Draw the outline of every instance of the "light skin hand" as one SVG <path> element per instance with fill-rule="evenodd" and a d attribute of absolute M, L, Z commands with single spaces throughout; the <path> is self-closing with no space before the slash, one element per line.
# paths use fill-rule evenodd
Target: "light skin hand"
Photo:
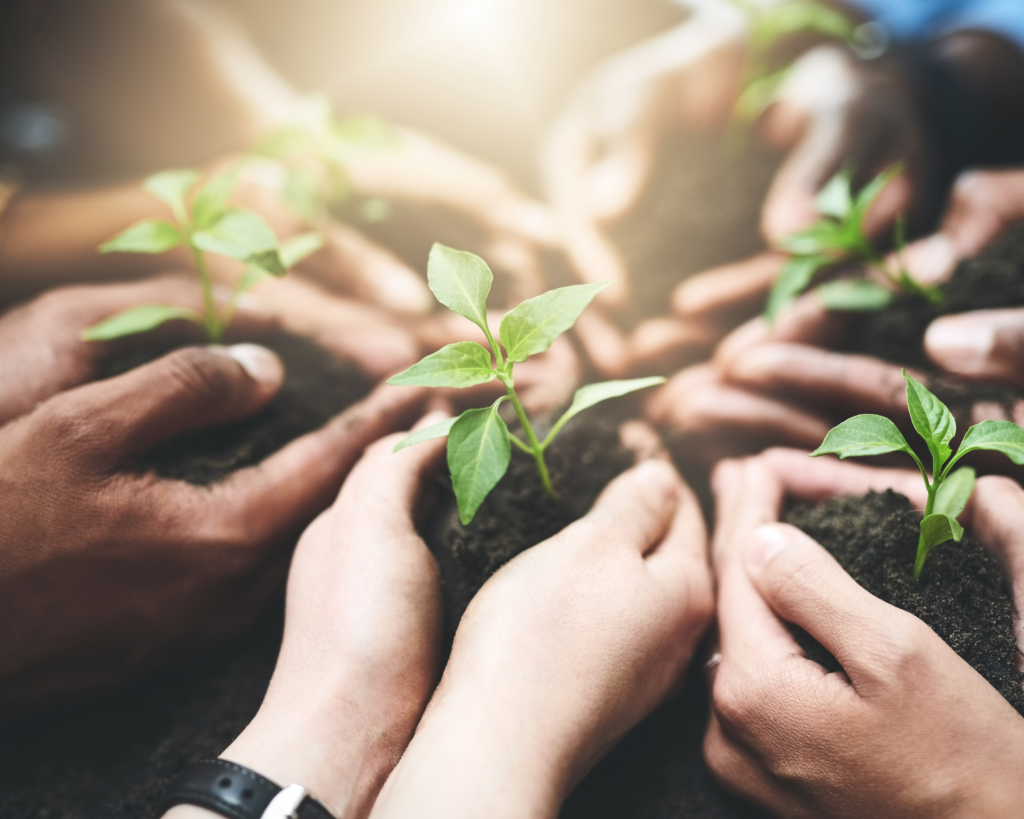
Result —
<path fill-rule="evenodd" d="M 252 769 L 283 786 L 296 782 L 310 789 L 342 819 L 359 819 L 368 815 L 379 790 L 406 747 L 438 676 L 441 606 L 436 564 L 415 527 L 416 508 L 423 506 L 425 478 L 443 457 L 444 440 L 436 440 L 393 454 L 391 449 L 405 436 L 396 434 L 374 443 L 354 469 L 333 506 L 318 517 L 301 538 L 289 573 L 284 642 L 267 695 L 254 720 L 221 756 Z M 170 819 L 217 816 L 197 807 L 179 806 L 165 814 Z M 436 413 L 422 420 L 417 428 L 444 420 Z"/>
<path fill-rule="evenodd" d="M 0 494 L 5 533 L 0 573 L 0 619 L 5 623 L 0 640 L 0 710 L 3 714 L 123 680 L 199 647 L 215 644 L 247 626 L 281 586 L 294 533 L 324 508 L 367 443 L 405 422 L 425 396 L 414 390 L 383 387 L 317 432 L 298 439 L 264 461 L 208 488 L 137 473 L 133 457 L 179 433 L 225 423 L 250 415 L 272 398 L 284 378 L 281 364 L 271 352 L 250 344 L 232 348 L 185 348 L 125 374 L 56 394 L 0 429 L 0 472 L 8 477 Z"/>
<path fill-rule="evenodd" d="M 411 745 L 386 785 L 373 812 L 374 819 L 414 815 L 425 817 L 554 817 L 566 793 L 628 729 L 665 698 L 679 680 L 709 620 L 712 598 L 703 520 L 692 494 L 666 462 L 648 461 L 610 483 L 588 515 L 559 534 L 517 557 L 488 581 L 463 617 L 445 674 Z"/>
<path fill-rule="evenodd" d="M 1018 763 L 1024 750 L 1024 722 L 997 692 L 919 620 L 873 597 L 854 582 L 823 548 L 794 528 L 776 523 L 785 496 L 807 500 L 892 487 L 922 505 L 922 485 L 918 474 L 824 461 L 809 463 L 805 453 L 775 449 L 758 458 L 721 463 L 713 479 L 721 525 L 714 540 L 722 661 L 714 673 L 712 714 L 704 751 L 713 773 L 730 788 L 784 817 L 1009 817 L 1017 812 L 1023 797 Z M 1016 512 L 1005 505 L 1006 479 L 984 478 L 978 482 L 969 525 L 998 554 L 997 540 L 1016 549 L 1020 538 L 1005 539 L 990 515 L 1000 518 L 1004 530 Z M 801 625 L 839 659 L 846 673 L 829 673 L 805 657 L 783 623 Z"/>

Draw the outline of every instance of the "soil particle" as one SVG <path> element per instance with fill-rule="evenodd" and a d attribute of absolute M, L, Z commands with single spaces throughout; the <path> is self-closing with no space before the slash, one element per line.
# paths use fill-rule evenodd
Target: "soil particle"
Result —
<path fill-rule="evenodd" d="M 936 547 L 929 557 L 920 581 L 914 579 L 912 570 L 918 541 L 920 517 L 906 497 L 890 491 L 860 497 L 838 497 L 814 505 L 796 504 L 785 516 L 786 521 L 800 528 L 830 551 L 858 583 L 880 599 L 914 615 L 930 627 L 987 680 L 1024 716 L 1024 692 L 1018 662 L 1020 654 L 1013 629 L 1014 611 L 1012 596 L 1004 571 L 968 531 L 961 543 L 947 542 Z M 804 632 L 797 635 L 808 656 L 832 671 L 840 670 L 836 659 Z"/>
<path fill-rule="evenodd" d="M 320 428 L 330 419 L 367 395 L 374 383 L 352 363 L 339 360 L 318 345 L 300 336 L 281 331 L 261 340 L 261 344 L 275 351 L 283 361 L 286 371 L 286 380 L 278 395 L 263 409 L 254 415 L 236 423 L 179 436 L 153 449 L 138 460 L 139 469 L 153 469 L 160 477 L 184 480 L 196 485 L 205 486 L 221 481 L 237 470 L 257 464 L 296 438 Z M 164 355 L 176 347 L 165 344 L 140 344 L 104 362 L 98 378 L 113 377 Z"/>
<path fill-rule="evenodd" d="M 967 421 L 974 403 L 985 402 L 999 404 L 1009 412 L 1019 396 L 1015 391 L 996 385 L 971 382 L 938 374 L 924 350 L 923 341 L 928 325 L 938 317 L 977 310 L 1024 306 L 1024 225 L 1017 224 L 1009 228 L 979 255 L 960 263 L 944 289 L 946 300 L 940 307 L 917 298 L 899 297 L 884 311 L 866 314 L 857 320 L 839 348 L 843 351 L 867 355 L 924 371 L 933 377 L 929 387 L 952 410 L 957 418 Z"/>

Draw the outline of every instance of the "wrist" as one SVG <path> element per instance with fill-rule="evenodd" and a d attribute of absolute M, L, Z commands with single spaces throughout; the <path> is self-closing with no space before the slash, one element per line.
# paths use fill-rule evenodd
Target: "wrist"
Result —
<path fill-rule="evenodd" d="M 409 725 L 402 730 L 373 724 L 354 704 L 343 699 L 309 696 L 287 698 L 272 691 L 254 719 L 231 745 L 221 754 L 221 758 L 243 765 L 284 787 L 295 782 L 305 787 L 342 819 L 358 819 L 367 816 L 382 783 L 395 764 L 414 725 Z"/>
<path fill-rule="evenodd" d="M 568 786 L 572 766 L 556 742 L 544 741 L 537 726 L 543 721 L 532 711 L 509 707 L 507 703 L 491 703 L 467 691 L 465 697 L 447 691 L 431 705 L 408 749 L 383 791 L 373 819 L 396 819 L 414 814 L 423 819 L 470 819 L 481 816 L 497 819 L 556 817 Z"/>

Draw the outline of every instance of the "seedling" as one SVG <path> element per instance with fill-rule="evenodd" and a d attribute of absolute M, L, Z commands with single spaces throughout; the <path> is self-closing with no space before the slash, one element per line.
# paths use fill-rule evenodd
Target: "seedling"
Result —
<path fill-rule="evenodd" d="M 734 117 L 737 122 L 748 125 L 756 121 L 772 103 L 779 88 L 790 72 L 791 66 L 778 67 L 772 53 L 777 43 L 783 37 L 805 34 L 819 34 L 833 40 L 849 44 L 854 42 L 856 28 L 853 23 L 837 10 L 814 0 L 791 0 L 767 6 L 750 0 L 731 0 L 744 14 L 748 20 L 749 42 L 742 90 L 734 110 Z"/>
<path fill-rule="evenodd" d="M 893 299 L 893 288 L 939 305 L 945 299 L 940 289 L 918 283 L 907 271 L 901 260 L 906 244 L 905 223 L 902 218 L 897 221 L 894 238 L 898 266 L 894 269 L 864 232 L 864 221 L 871 207 L 883 190 L 904 168 L 898 163 L 883 172 L 855 196 L 852 191 L 852 170 L 847 168 L 831 179 L 816 197 L 816 206 L 822 218 L 812 226 L 782 240 L 779 247 L 792 254 L 775 283 L 768 300 L 765 317 L 769 323 L 774 322 L 781 310 L 808 289 L 819 272 L 839 264 L 860 263 L 879 272 L 892 287 L 868 279 L 840 280 L 820 286 L 816 293 L 826 308 L 838 311 L 864 311 L 884 309 Z"/>
<path fill-rule="evenodd" d="M 928 556 L 934 547 L 949 540 L 960 542 L 964 530 L 957 520 L 969 500 L 975 484 L 975 471 L 969 467 L 953 469 L 963 456 L 975 451 L 986 450 L 1004 453 L 1014 464 L 1024 464 L 1024 429 L 1008 421 L 985 421 L 969 428 L 954 455 L 950 444 L 956 433 L 955 419 L 947 407 L 926 388 L 904 371 L 903 375 L 907 384 L 907 404 L 912 423 L 925 442 L 932 457 L 932 480 L 915 453 L 892 421 L 880 415 L 860 415 L 847 420 L 830 431 L 812 457 L 833 453 L 840 458 L 872 456 L 892 452 L 906 452 L 918 466 L 927 489 L 927 498 L 914 567 L 914 576 L 919 579 Z"/>
<path fill-rule="evenodd" d="M 353 187 L 346 167 L 353 158 L 394 148 L 401 142 L 398 132 L 382 120 L 371 116 L 353 116 L 340 121 L 333 117 L 329 100 L 321 95 L 312 95 L 301 100 L 291 121 L 271 131 L 258 141 L 252 151 L 254 155 L 275 160 L 285 167 L 285 175 L 281 190 L 281 199 L 287 207 L 311 225 L 316 225 L 328 217 L 332 210 L 344 204 L 351 195 Z M 379 221 L 387 205 L 382 200 L 369 200 L 363 207 L 363 217 L 370 221 Z"/>
<path fill-rule="evenodd" d="M 551 498 L 557 497 L 545 461 L 545 452 L 568 421 L 584 410 L 606 400 L 665 382 L 659 377 L 589 384 L 577 390 L 571 404 L 542 440 L 538 437 L 514 389 L 513 366 L 547 350 L 558 337 L 570 329 L 592 300 L 609 282 L 561 287 L 523 302 L 506 314 L 500 323 L 499 342 L 493 338 L 487 319 L 487 300 L 493 277 L 488 265 L 476 255 L 435 244 L 429 256 L 428 285 L 440 303 L 474 323 L 484 333 L 490 349 L 476 342 L 464 341 L 446 346 L 389 380 L 389 384 L 430 387 L 467 388 L 499 380 L 508 392 L 487 408 L 466 410 L 460 416 L 416 432 L 398 444 L 394 451 L 428 440 L 447 436 L 447 459 L 463 526 L 473 521 L 477 509 L 505 473 L 510 462 L 512 445 L 533 457 L 544 489 Z M 498 409 L 505 400 L 510 401 L 527 440 L 511 434 Z"/>
<path fill-rule="evenodd" d="M 203 326 L 211 343 L 219 342 L 235 313 L 239 297 L 268 276 L 281 277 L 290 268 L 322 246 L 323 240 L 318 233 L 304 233 L 280 243 L 270 226 L 258 215 L 246 209 L 227 206 L 237 179 L 238 170 L 237 165 L 217 175 L 196 190 L 202 174 L 192 169 L 164 171 L 146 179 L 142 187 L 170 207 L 176 223 L 158 219 L 140 221 L 100 246 L 100 253 L 123 252 L 160 254 L 181 246 L 189 248 L 199 281 L 203 302 L 203 313 L 178 306 L 150 304 L 130 308 L 84 331 L 82 337 L 89 341 L 103 341 L 147 331 L 173 319 L 185 319 Z M 244 262 L 245 267 L 223 311 L 217 307 L 205 255 L 208 251 Z"/>

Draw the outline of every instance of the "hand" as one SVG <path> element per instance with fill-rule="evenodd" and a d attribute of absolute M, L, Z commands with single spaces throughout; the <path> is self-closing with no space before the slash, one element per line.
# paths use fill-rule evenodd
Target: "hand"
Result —
<path fill-rule="evenodd" d="M 0 425 L 32 410 L 37 404 L 59 393 L 94 379 L 98 364 L 120 345 L 133 343 L 127 339 L 111 343 L 82 342 L 81 331 L 127 308 L 143 303 L 160 303 L 200 309 L 200 295 L 195 283 L 179 276 L 166 276 L 159 279 L 129 284 L 78 286 L 54 290 L 5 315 L 0 321 Z M 242 305 L 236 313 L 227 340 L 252 340 L 275 326 L 269 315 Z M 187 321 L 161 327 L 158 334 L 199 341 L 200 332 Z"/>
<path fill-rule="evenodd" d="M 773 449 L 758 458 L 720 464 L 713 478 L 720 524 L 714 540 L 722 662 L 714 672 L 711 718 L 704 751 L 713 773 L 729 787 L 781 816 L 823 819 L 849 817 L 1008 817 L 1017 814 L 1024 798 L 1019 765 L 1024 746 L 1024 724 L 1009 704 L 920 620 L 877 599 L 854 582 L 822 547 L 795 528 L 775 523 L 786 495 L 810 501 L 837 494 L 858 494 L 892 487 L 923 504 L 921 478 L 914 472 L 875 469 L 825 460 L 811 462 L 801 453 Z M 1017 517 L 1024 491 L 1004 478 L 980 478 L 970 507 L 970 525 L 986 545 L 1000 555 L 1013 554 L 1010 570 L 1018 593 L 1024 554 Z M 784 623 L 800 625 L 835 655 L 846 672 L 829 674 L 805 657 Z"/>
<path fill-rule="evenodd" d="M 284 786 L 295 781 L 312 790 L 343 819 L 366 817 L 381 786 L 406 747 L 437 679 L 440 647 L 441 605 L 437 567 L 414 523 L 428 473 L 436 468 L 444 450 L 444 440 L 425 443 L 393 455 L 392 449 L 403 436 L 394 435 L 374 443 L 353 470 L 332 507 L 321 514 L 300 539 L 289 574 L 283 646 L 265 700 L 251 723 L 221 756 L 246 766 Z M 168 819 L 214 816 L 198 808 L 180 807 L 167 812 Z M 418 426 L 443 420 L 432 414 Z"/>
<path fill-rule="evenodd" d="M 709 620 L 713 594 L 706 560 L 704 523 L 692 493 L 666 462 L 648 461 L 617 478 L 604 491 L 589 514 L 554 537 L 515 558 L 485 584 L 462 617 L 446 672 L 407 752 L 386 785 L 375 808 L 373 818 L 400 817 L 555 816 L 566 793 L 618 739 L 670 693 L 688 663 Z"/>
<path fill-rule="evenodd" d="M 281 364 L 271 352 L 252 344 L 223 348 L 185 348 L 125 374 L 54 395 L 0 429 L 1 518 L 4 522 L 0 569 L 0 711 L 4 713 L 122 680 L 198 647 L 213 644 L 246 627 L 281 586 L 294 533 L 325 507 L 366 444 L 404 422 L 422 397 L 421 392 L 384 387 L 318 431 L 297 440 L 255 467 L 242 470 L 220 484 L 201 488 L 136 472 L 132 457 L 177 434 L 237 420 L 259 409 L 273 397 L 284 378 Z"/>
<path fill-rule="evenodd" d="M 585 281 L 615 280 L 619 284 L 601 294 L 599 302 L 607 306 L 621 305 L 629 299 L 628 272 L 619 253 L 602 229 L 602 223 L 624 216 L 637 202 L 653 167 L 656 146 L 662 132 L 680 121 L 704 128 L 725 120 L 738 90 L 742 71 L 744 34 L 741 14 L 723 4 L 705 4 L 682 25 L 617 56 L 597 68 L 584 82 L 570 107 L 556 123 L 546 141 L 544 160 L 545 176 L 550 195 L 562 220 L 565 246 L 579 277 Z"/>

